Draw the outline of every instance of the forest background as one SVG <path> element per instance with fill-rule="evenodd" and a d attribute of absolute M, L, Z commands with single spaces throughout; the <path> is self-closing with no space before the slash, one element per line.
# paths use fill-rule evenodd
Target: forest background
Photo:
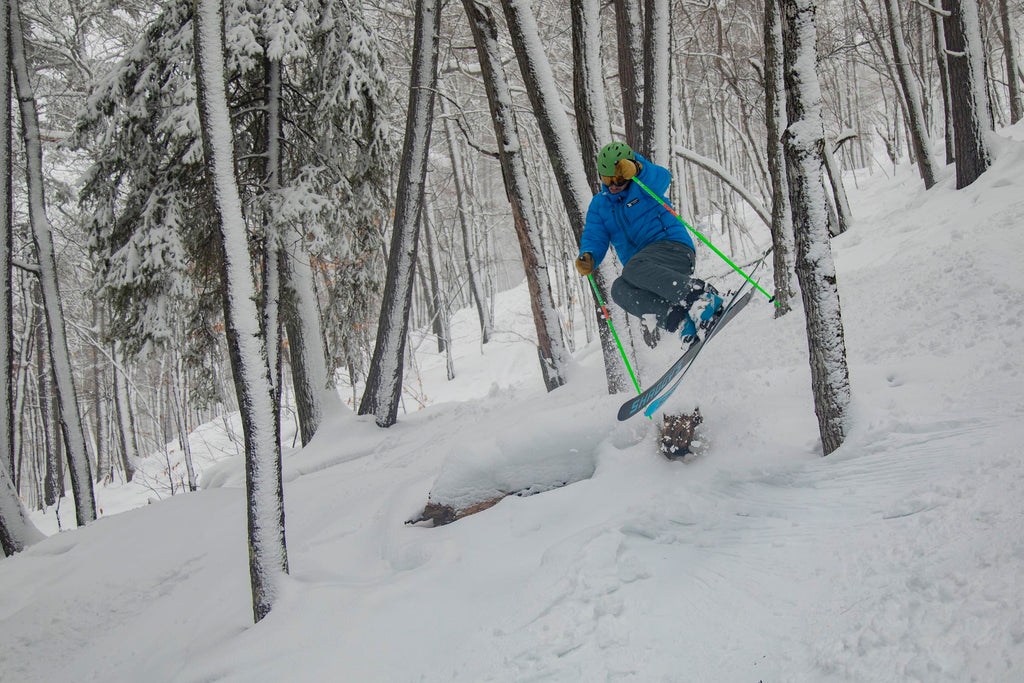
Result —
<path fill-rule="evenodd" d="M 430 327 L 440 352 L 450 348 L 447 320 L 453 310 L 474 305 L 486 346 L 496 294 L 528 278 L 542 374 L 550 390 L 565 382 L 564 368 L 580 327 L 588 340 L 607 333 L 594 313 L 589 285 L 572 268 L 585 203 L 598 186 L 592 156 L 600 143 L 621 138 L 674 171 L 671 201 L 681 215 L 741 264 L 775 245 L 774 291 L 783 314 L 796 290 L 802 215 L 819 236 L 842 233 L 852 220 L 841 183 L 844 169 L 890 169 L 909 156 L 926 186 L 935 182 L 930 141 L 939 140 L 963 187 L 986 167 L 983 132 L 1020 120 L 1020 2 L 944 2 L 854 1 L 761 3 L 695 2 L 447 3 L 420 1 L 411 7 L 349 2 L 8 3 L 12 63 L 3 69 L 18 106 L 6 122 L 16 134 L 8 137 L 9 314 L 4 315 L 11 364 L 2 496 L 32 510 L 56 505 L 72 487 L 78 526 L 97 518 L 91 487 L 134 476 L 138 455 L 163 450 L 175 439 L 183 450 L 194 427 L 242 410 L 254 517 L 264 505 L 280 512 L 280 446 L 254 437 L 292 419 L 306 444 L 340 397 L 387 428 L 420 401 L 409 365 L 408 330 Z M 825 211 L 817 212 L 785 185 L 797 169 L 794 149 L 780 167 L 782 133 L 800 119 L 798 71 L 811 63 L 819 88 L 817 176 Z M 6 505 L 3 518 L 5 554 L 38 539 Z M 170 470 L 150 485 L 173 494 L 198 486 L 186 453 L 184 472 Z M 607 338 L 609 391 L 629 390 Z M 254 572 L 254 611 L 259 620 L 273 603 Z M 811 44 L 796 44 L 798 17 L 815 14 Z M 267 563 L 287 572 L 282 519 L 278 546 Z M 959 105 L 970 105 L 975 129 L 955 124 Z M 640 336 L 623 317 L 614 319 L 630 347 Z"/>

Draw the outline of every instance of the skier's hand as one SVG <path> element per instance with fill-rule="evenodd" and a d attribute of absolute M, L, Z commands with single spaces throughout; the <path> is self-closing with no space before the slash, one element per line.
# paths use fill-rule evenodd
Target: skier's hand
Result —
<path fill-rule="evenodd" d="M 616 178 L 620 178 L 626 181 L 630 180 L 640 172 L 640 166 L 638 162 L 628 159 L 621 159 L 615 164 Z"/>
<path fill-rule="evenodd" d="M 594 271 L 594 260 L 592 254 L 589 252 L 585 252 L 578 257 L 575 262 L 575 265 L 579 273 L 583 276 L 588 276 Z"/>

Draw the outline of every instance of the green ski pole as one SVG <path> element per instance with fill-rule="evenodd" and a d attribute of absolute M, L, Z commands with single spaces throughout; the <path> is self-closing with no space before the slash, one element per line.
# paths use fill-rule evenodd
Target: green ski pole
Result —
<path fill-rule="evenodd" d="M 622 345 L 613 325 L 610 314 L 603 300 L 594 280 L 593 275 L 588 275 L 588 279 L 592 287 L 599 305 L 619 350 L 629 374 L 638 393 L 642 393 L 637 379 L 631 367 Z"/>
<path fill-rule="evenodd" d="M 773 303 L 777 306 L 781 305 L 779 302 L 775 301 L 775 297 L 767 292 L 756 282 L 752 279 L 740 268 L 736 265 L 724 254 L 699 232 L 689 225 L 668 203 L 657 194 L 650 189 L 641 181 L 634 176 L 633 180 L 654 199 L 672 215 L 678 219 L 683 225 L 686 228 L 695 235 L 736 271 L 761 292 Z"/>

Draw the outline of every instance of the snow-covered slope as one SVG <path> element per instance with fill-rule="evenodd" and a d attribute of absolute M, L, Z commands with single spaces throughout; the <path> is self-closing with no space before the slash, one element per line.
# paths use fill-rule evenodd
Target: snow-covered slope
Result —
<path fill-rule="evenodd" d="M 568 386 L 545 395 L 530 343 L 528 304 L 522 289 L 508 293 L 498 305 L 500 338 L 480 353 L 470 310 L 456 316 L 456 380 L 445 382 L 443 361 L 421 347 L 419 365 L 428 408 L 408 414 L 387 431 L 351 414 L 337 416 L 308 448 L 287 455 L 285 494 L 291 577 L 271 615 L 251 625 L 241 464 L 237 455 L 204 466 L 204 491 L 102 519 L 82 530 L 59 534 L 0 565 L 0 676 L 3 680 L 190 681 L 594 681 L 1024 681 L 1024 447 L 1024 274 L 1024 145 L 1004 141 L 997 164 L 972 187 L 956 193 L 949 177 L 927 194 L 911 168 L 890 179 L 880 172 L 849 183 L 858 225 L 834 242 L 854 396 L 849 438 L 835 455 L 819 458 L 801 310 L 776 321 L 767 301 L 755 301 L 707 350 L 668 408 L 702 407 L 701 453 L 680 464 L 656 456 L 655 424 L 642 418 L 615 423 L 619 397 L 606 397 L 599 350 L 592 344 L 578 353 Z M 435 529 L 403 524 L 421 509 L 431 488 L 458 497 L 554 476 L 581 481 L 530 498 L 508 498 L 487 511 Z M 665 347 L 641 360 L 649 381 L 672 352 Z M 100 490 L 99 501 L 123 494 Z"/>

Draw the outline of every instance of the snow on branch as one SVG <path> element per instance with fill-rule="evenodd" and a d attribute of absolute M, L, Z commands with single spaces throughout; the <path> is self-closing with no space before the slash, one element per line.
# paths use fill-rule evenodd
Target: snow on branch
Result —
<path fill-rule="evenodd" d="M 951 16 L 950 12 L 942 9 L 939 7 L 933 6 L 923 0 L 910 0 L 914 3 L 935 14 L 944 18 L 947 18 Z"/>

